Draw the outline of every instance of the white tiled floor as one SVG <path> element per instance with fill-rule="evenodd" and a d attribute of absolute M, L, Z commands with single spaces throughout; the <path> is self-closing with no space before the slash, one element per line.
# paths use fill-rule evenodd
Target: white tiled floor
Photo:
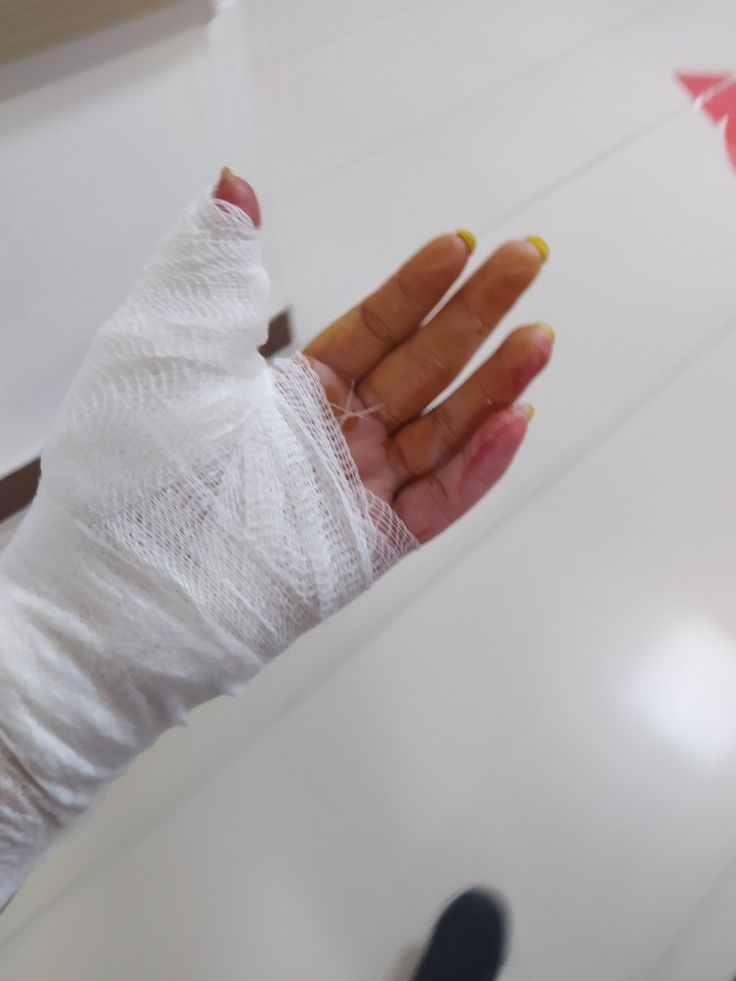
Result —
<path fill-rule="evenodd" d="M 653 5 L 650 0 L 630 0 L 614 5 L 606 0 L 584 3 L 568 0 L 549 5 L 530 0 L 510 4 L 465 0 L 450 5 L 440 0 L 398 4 L 393 15 L 342 36 L 328 45 L 313 46 L 263 75 L 266 96 L 272 96 L 276 121 L 271 148 L 280 190 L 287 191 L 304 186 L 386 142 L 404 136 L 407 127 L 416 128 L 496 86 L 509 85 L 536 66 L 577 48 L 579 43 Z"/>
<path fill-rule="evenodd" d="M 315 2 L 313 20 L 288 0 L 256 9 L 264 93 L 281 107 L 270 138 L 281 159 L 274 213 L 302 339 L 354 299 L 425 235 L 464 224 L 480 233 L 479 257 L 503 237 L 538 231 L 553 244 L 550 264 L 513 321 L 544 317 L 559 331 L 554 365 L 532 392 L 539 411 L 518 464 L 488 502 L 333 621 L 303 639 L 240 698 L 207 706 L 138 761 L 85 828 L 42 868 L 0 921 L 0 975 L 9 981 L 232 978 L 402 981 L 438 907 L 456 888 L 481 881 L 499 887 L 513 903 L 515 938 L 507 980 L 725 981 L 736 972 L 736 715 L 736 616 L 731 598 L 736 562 L 736 451 L 731 434 L 736 408 L 735 172 L 729 167 L 717 128 L 693 110 L 673 71 L 735 69 L 733 0 L 606 3 L 368 3 Z M 270 52 L 273 37 L 285 40 L 278 58 Z"/>

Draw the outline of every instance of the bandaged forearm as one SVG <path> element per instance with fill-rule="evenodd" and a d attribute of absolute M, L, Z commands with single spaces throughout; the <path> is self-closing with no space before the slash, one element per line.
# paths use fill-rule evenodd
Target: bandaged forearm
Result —
<path fill-rule="evenodd" d="M 363 487 L 340 428 L 316 375 L 301 356 L 268 366 L 257 351 L 267 333 L 268 281 L 261 265 L 258 234 L 248 217 L 236 207 L 203 196 L 176 228 L 124 306 L 102 328 L 64 404 L 42 456 L 42 481 L 32 507 L 0 560 L 0 907 L 56 835 L 88 807 L 102 786 L 115 777 L 166 728 L 181 722 L 192 707 L 221 693 L 236 693 L 263 664 L 366 588 L 418 543 L 388 505 Z"/>

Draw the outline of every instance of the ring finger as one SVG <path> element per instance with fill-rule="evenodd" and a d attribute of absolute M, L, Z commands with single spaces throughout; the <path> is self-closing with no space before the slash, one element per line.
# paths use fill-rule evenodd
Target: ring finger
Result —
<path fill-rule="evenodd" d="M 389 459 L 400 485 L 427 473 L 441 464 L 447 457 L 461 448 L 486 417 L 517 400 L 532 380 L 546 365 L 551 355 L 554 338 L 553 330 L 545 324 L 533 324 L 516 329 L 500 346 L 457 390 L 431 411 L 413 420 L 399 430 L 388 446 Z"/>

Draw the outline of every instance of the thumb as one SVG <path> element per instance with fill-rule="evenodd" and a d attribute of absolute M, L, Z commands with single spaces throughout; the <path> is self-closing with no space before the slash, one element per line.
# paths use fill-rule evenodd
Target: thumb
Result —
<path fill-rule="evenodd" d="M 237 176 L 227 167 L 223 167 L 218 182 L 213 191 L 213 197 L 232 204 L 244 211 L 251 219 L 257 229 L 261 224 L 260 207 L 257 197 L 252 187 L 243 179 Z"/>
<path fill-rule="evenodd" d="M 240 203 L 257 210 L 256 197 L 244 182 L 234 177 L 225 183 L 239 203 L 213 198 L 211 188 L 201 194 L 178 221 L 122 307 L 102 326 L 65 400 L 44 453 L 46 487 L 58 476 L 57 499 L 85 500 L 93 490 L 98 499 L 108 483 L 118 497 L 159 479 L 162 462 L 170 457 L 170 446 L 178 446 L 181 457 L 210 444 L 241 423 L 248 385 L 266 385 L 265 362 L 258 351 L 268 334 L 269 281 L 261 262 L 260 232 Z M 78 477 L 70 473 L 70 461 L 77 461 Z"/>

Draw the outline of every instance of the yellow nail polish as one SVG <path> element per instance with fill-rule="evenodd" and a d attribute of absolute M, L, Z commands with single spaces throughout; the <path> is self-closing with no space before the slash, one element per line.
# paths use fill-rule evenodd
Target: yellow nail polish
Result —
<path fill-rule="evenodd" d="M 538 236 L 528 236 L 526 240 L 537 249 L 543 262 L 545 262 L 549 256 L 550 252 L 550 248 L 547 242 L 542 238 Z"/>
<path fill-rule="evenodd" d="M 536 327 L 544 332 L 550 339 L 554 343 L 556 339 L 556 335 L 553 329 L 549 324 L 542 322 L 537 322 Z"/>
<path fill-rule="evenodd" d="M 531 422 L 534 417 L 535 413 L 534 407 L 530 404 L 525 403 L 517 406 L 517 407 L 522 413 L 526 417 L 527 422 Z"/>
<path fill-rule="evenodd" d="M 232 179 L 235 175 L 229 167 L 224 166 L 221 171 L 218 183 Z"/>
<path fill-rule="evenodd" d="M 470 231 L 466 230 L 458 230 L 456 233 L 465 243 L 470 254 L 472 254 L 476 248 L 477 242 L 476 236 Z"/>

